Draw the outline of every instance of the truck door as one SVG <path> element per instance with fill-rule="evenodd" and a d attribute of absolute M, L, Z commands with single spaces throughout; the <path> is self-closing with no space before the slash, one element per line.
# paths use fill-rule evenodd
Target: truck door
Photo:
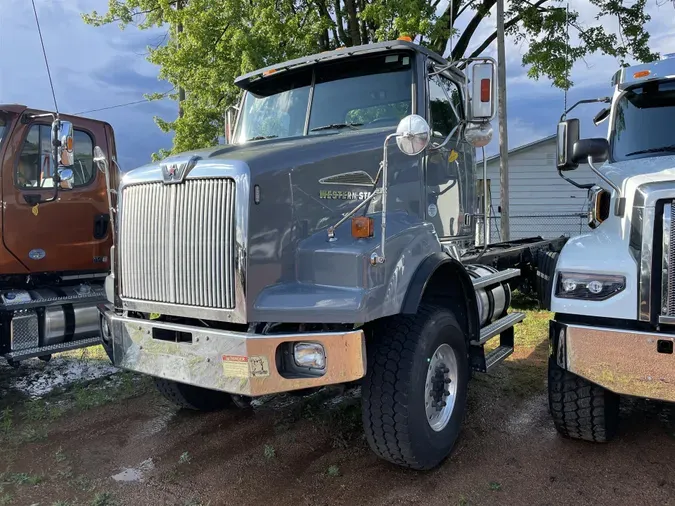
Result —
<path fill-rule="evenodd" d="M 18 124 L 12 135 L 2 163 L 3 219 L 3 240 L 7 249 L 32 272 L 55 272 L 108 270 L 109 266 L 110 235 L 108 229 L 108 209 L 104 178 L 93 162 L 93 148 L 97 143 L 102 147 L 107 146 L 104 125 L 100 123 L 73 117 L 63 117 L 74 124 L 74 180 L 73 189 L 60 191 L 56 201 L 34 205 L 37 195 L 44 199 L 53 196 L 53 180 L 54 170 L 50 156 L 51 124 L 43 119 L 37 119 L 27 124 Z"/>
<path fill-rule="evenodd" d="M 426 162 L 426 170 L 425 174 L 427 199 L 426 214 L 427 220 L 433 224 L 440 239 L 458 238 L 471 235 L 471 225 L 473 176 L 467 142 L 462 141 L 456 131 L 451 140 L 443 148 L 431 150 Z M 442 144 L 447 136 L 459 122 L 457 114 L 462 115 L 461 95 L 458 86 L 449 79 L 439 74 L 428 78 L 428 116 L 432 134 L 431 142 L 438 145 Z"/>

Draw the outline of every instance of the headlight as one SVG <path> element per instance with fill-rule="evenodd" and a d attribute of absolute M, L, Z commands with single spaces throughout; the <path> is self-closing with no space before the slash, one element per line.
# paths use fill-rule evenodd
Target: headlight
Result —
<path fill-rule="evenodd" d="M 604 221 L 609 217 L 610 211 L 611 194 L 599 186 L 595 186 L 589 190 L 589 199 L 588 222 L 590 228 L 595 229 Z"/>
<path fill-rule="evenodd" d="M 623 276 L 585 273 L 563 272 L 559 272 L 556 287 L 556 297 L 563 298 L 591 300 L 605 300 L 615 295 L 625 289 L 627 279 Z"/>

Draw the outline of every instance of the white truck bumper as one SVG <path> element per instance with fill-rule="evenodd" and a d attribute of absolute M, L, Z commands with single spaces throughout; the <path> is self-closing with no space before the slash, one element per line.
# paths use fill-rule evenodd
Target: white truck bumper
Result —
<path fill-rule="evenodd" d="M 551 352 L 559 366 L 575 374 L 618 394 L 675 402 L 675 355 L 673 351 L 675 344 L 675 336 L 668 334 L 636 331 L 568 324 L 552 320 L 550 326 Z"/>

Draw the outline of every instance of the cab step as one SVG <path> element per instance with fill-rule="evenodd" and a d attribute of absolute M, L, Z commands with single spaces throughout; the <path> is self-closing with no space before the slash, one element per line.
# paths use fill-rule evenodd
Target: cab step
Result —
<path fill-rule="evenodd" d="M 520 275 L 520 269 L 514 268 L 510 268 L 484 276 L 479 277 L 472 280 L 474 289 L 484 288 L 493 285 L 495 285 L 518 276 Z"/>
<path fill-rule="evenodd" d="M 481 329 L 479 340 L 471 341 L 470 352 L 470 359 L 471 367 L 474 371 L 481 372 L 488 372 L 512 354 L 514 350 L 514 326 L 524 320 L 525 314 L 521 312 L 514 312 L 507 315 Z M 499 346 L 486 353 L 485 344 L 499 335 Z"/>
<path fill-rule="evenodd" d="M 472 341 L 470 345 L 477 346 L 481 346 L 491 339 L 514 325 L 523 321 L 525 317 L 525 314 L 521 312 L 515 312 L 509 314 L 502 318 L 492 323 L 481 329 L 479 341 Z"/>

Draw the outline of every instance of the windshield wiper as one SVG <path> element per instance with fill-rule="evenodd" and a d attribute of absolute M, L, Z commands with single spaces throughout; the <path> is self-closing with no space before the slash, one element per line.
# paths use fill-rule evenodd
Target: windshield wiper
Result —
<path fill-rule="evenodd" d="M 642 150 L 637 151 L 626 154 L 625 156 L 629 156 L 633 155 L 650 153 L 665 152 L 675 152 L 675 145 L 668 145 L 670 146 L 665 146 L 661 147 L 653 148 Z"/>
<path fill-rule="evenodd" d="M 357 130 L 364 123 L 336 123 L 332 124 L 321 126 L 310 129 L 310 131 L 316 131 L 334 129 L 338 129 L 349 128 Z"/>
<path fill-rule="evenodd" d="M 246 139 L 246 141 L 250 141 L 261 140 L 276 138 L 279 137 L 276 135 L 270 135 L 266 136 L 257 136 L 250 138 Z"/>

